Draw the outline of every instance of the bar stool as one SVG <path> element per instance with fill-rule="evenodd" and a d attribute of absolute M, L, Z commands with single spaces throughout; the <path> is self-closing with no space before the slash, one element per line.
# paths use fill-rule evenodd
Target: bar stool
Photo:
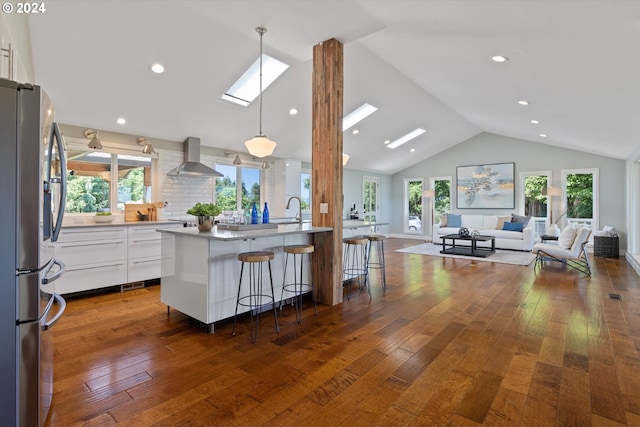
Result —
<path fill-rule="evenodd" d="M 233 326 L 232 335 L 236 336 L 236 327 L 238 308 L 241 305 L 249 308 L 251 325 L 251 342 L 255 344 L 259 320 L 259 312 L 260 308 L 268 304 L 273 304 L 273 309 L 276 332 L 279 332 L 276 309 L 271 266 L 271 262 L 274 258 L 274 253 L 269 251 L 254 251 L 241 253 L 237 255 L 238 261 L 242 261 L 238 290 L 237 300 Z M 249 290 L 248 295 L 241 297 L 242 281 L 245 263 L 249 263 Z M 265 262 L 268 266 L 271 295 L 263 294 L 263 271 Z M 255 328 L 254 325 L 254 309 L 255 311 Z"/>
<path fill-rule="evenodd" d="M 386 240 L 386 236 L 377 234 L 363 236 L 369 240 L 367 259 L 367 268 L 370 274 L 371 269 L 378 269 L 381 273 L 383 290 L 386 290 L 386 272 L 385 267 L 384 244 L 384 240 Z M 375 261 L 372 262 L 372 255 L 375 255 Z"/>
<path fill-rule="evenodd" d="M 292 245 L 284 246 L 283 250 L 286 254 L 283 278 L 283 285 L 281 293 L 280 306 L 282 310 L 283 293 L 286 292 L 293 293 L 292 304 L 295 298 L 296 312 L 296 321 L 301 324 L 302 312 L 302 295 L 311 291 L 316 315 L 318 314 L 316 300 L 313 294 L 313 283 L 303 284 L 303 260 L 304 254 L 308 254 L 311 261 L 311 255 L 314 251 L 314 246 L 309 244 Z M 293 270 L 294 282 L 290 284 L 285 284 L 289 254 L 293 254 Z M 299 274 L 299 280 L 296 274 L 297 270 L 297 262 L 298 254 L 300 263 Z"/>
<path fill-rule="evenodd" d="M 358 278 L 359 290 L 362 291 L 366 288 L 371 299 L 371 294 L 370 289 L 367 285 L 368 276 L 367 263 L 367 245 L 369 240 L 362 236 L 351 237 L 343 238 L 343 242 L 344 246 L 343 251 L 343 282 L 352 281 Z M 362 277 L 364 277 L 364 286 L 362 283 Z M 350 300 L 350 291 L 347 296 Z"/>

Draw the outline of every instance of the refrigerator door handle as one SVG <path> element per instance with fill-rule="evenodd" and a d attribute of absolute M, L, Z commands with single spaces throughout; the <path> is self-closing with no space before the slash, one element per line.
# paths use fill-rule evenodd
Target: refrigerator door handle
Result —
<path fill-rule="evenodd" d="M 67 174 L 64 142 L 57 123 L 54 122 L 51 127 L 51 131 L 49 139 L 47 161 L 45 168 L 46 172 L 43 189 L 44 193 L 43 214 L 43 237 L 46 241 L 50 237 L 52 242 L 57 241 L 62 225 L 66 201 L 66 186 Z M 54 224 L 51 215 L 51 184 L 60 184 L 59 204 L 56 220 Z M 60 177 L 51 177 L 51 164 L 53 160 L 54 150 L 54 143 L 59 156 L 60 168 Z"/>
<path fill-rule="evenodd" d="M 55 281 L 60 278 L 65 271 L 65 264 L 58 259 L 54 259 L 44 268 L 43 273 L 42 284 L 48 284 Z M 60 268 L 53 275 L 49 275 L 50 270 L 55 266 L 57 266 Z"/>
<path fill-rule="evenodd" d="M 46 331 L 52 327 L 60 318 L 66 309 L 66 301 L 62 296 L 58 294 L 54 294 L 53 296 L 56 301 L 60 306 L 60 308 L 55 316 L 47 322 L 41 325 L 42 331 Z M 50 309 L 52 304 L 47 310 L 45 314 L 46 315 Z"/>

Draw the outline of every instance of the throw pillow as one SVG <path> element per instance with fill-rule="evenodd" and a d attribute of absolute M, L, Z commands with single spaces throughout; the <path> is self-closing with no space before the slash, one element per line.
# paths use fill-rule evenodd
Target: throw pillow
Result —
<path fill-rule="evenodd" d="M 451 214 L 447 214 L 447 226 L 450 227 L 454 228 L 458 228 L 462 226 L 461 215 Z"/>
<path fill-rule="evenodd" d="M 447 215 L 445 214 L 441 216 L 440 221 L 440 226 L 443 227 L 447 227 Z"/>
<path fill-rule="evenodd" d="M 506 216 L 499 216 L 498 219 L 496 229 L 498 230 L 502 230 L 505 222 L 510 222 L 511 218 L 512 217 Z"/>
<path fill-rule="evenodd" d="M 562 249 L 570 249 L 575 239 L 577 234 L 577 230 L 572 226 L 566 226 L 562 231 L 558 239 L 558 246 Z"/>
<path fill-rule="evenodd" d="M 521 223 L 508 222 L 504 222 L 502 230 L 511 231 L 515 231 L 522 232 L 523 228 L 523 224 Z"/>
<path fill-rule="evenodd" d="M 523 224 L 523 228 L 526 228 L 531 218 L 530 216 L 523 216 L 515 214 L 511 214 L 511 222 L 514 223 L 521 223 Z"/>

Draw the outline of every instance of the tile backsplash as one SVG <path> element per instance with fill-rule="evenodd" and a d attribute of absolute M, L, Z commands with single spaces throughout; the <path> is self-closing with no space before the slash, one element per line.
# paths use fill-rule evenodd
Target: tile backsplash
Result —
<path fill-rule="evenodd" d="M 196 202 L 210 203 L 214 201 L 215 185 L 215 177 L 191 177 L 167 176 L 168 172 L 182 163 L 184 154 L 181 152 L 166 150 L 155 150 L 159 153 L 160 162 L 161 200 L 169 202 L 164 209 L 163 216 L 166 218 L 185 218 L 187 210 L 193 206 Z M 213 156 L 202 154 L 200 162 L 215 169 L 215 161 Z"/>

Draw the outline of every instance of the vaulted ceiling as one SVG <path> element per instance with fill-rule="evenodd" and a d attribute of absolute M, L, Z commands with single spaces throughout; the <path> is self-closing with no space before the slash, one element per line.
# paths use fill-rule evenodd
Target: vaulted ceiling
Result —
<path fill-rule="evenodd" d="M 484 131 L 624 159 L 640 144 L 640 81 L 640 1 L 482 1 L 326 0 L 308 1 L 250 0 L 184 1 L 55 1 L 47 2 L 46 13 L 28 17 L 36 82 L 44 86 L 56 105 L 57 120 L 64 123 L 143 136 L 181 141 L 188 136 L 201 137 L 202 144 L 245 152 L 244 142 L 258 132 L 258 102 L 245 108 L 219 100 L 221 96 L 258 56 L 259 40 L 254 27 L 265 26 L 264 52 L 292 65 L 263 95 L 263 132 L 279 143 L 273 156 L 311 161 L 311 90 L 312 46 L 333 37 L 345 44 L 344 114 L 367 102 L 380 109 L 344 134 L 344 151 L 351 156 L 348 168 L 392 174 Z M 420 126 L 428 132 L 394 150 L 386 147 L 383 141 L 395 139 Z M 153 74 L 149 67 L 159 61 L 167 70 L 162 74 Z M 509 57 L 503 64 L 490 60 L 494 54 Z M 126 125 L 116 124 L 118 117 L 126 117 Z M 529 106 L 518 105 L 518 100 L 528 100 Z M 290 108 L 298 109 L 298 115 L 289 115 Z"/>

